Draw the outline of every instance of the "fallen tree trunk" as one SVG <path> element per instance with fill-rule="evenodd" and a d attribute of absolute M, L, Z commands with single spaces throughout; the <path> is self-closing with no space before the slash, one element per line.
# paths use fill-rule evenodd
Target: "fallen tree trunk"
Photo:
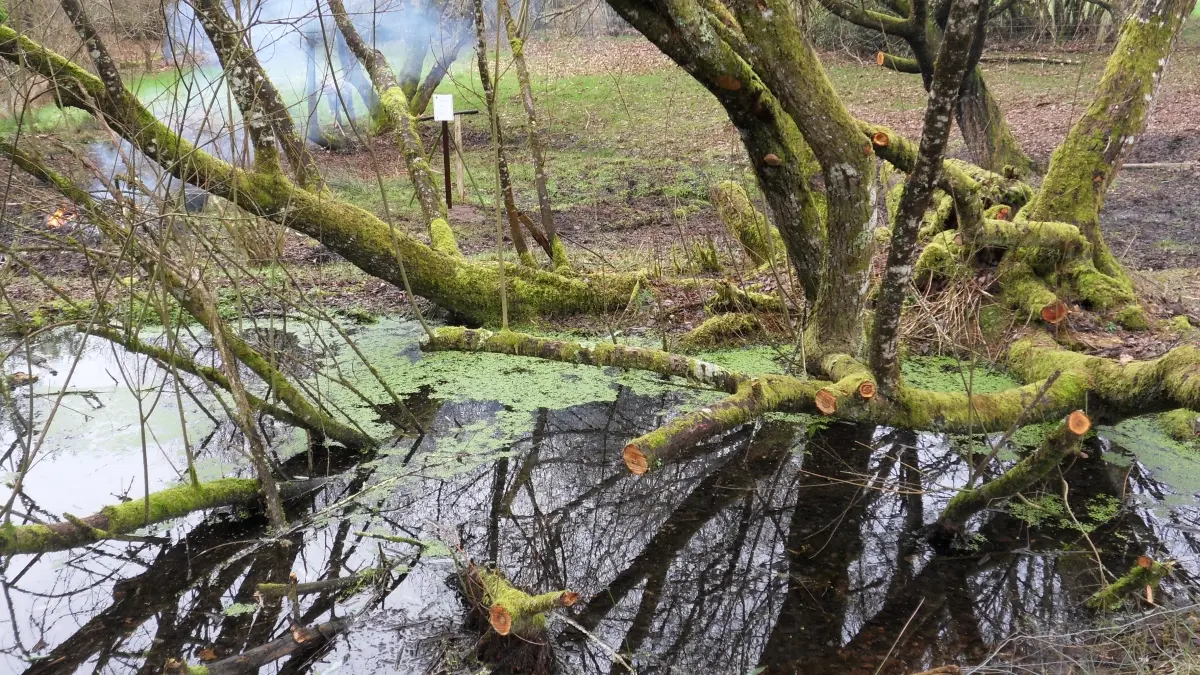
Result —
<path fill-rule="evenodd" d="M 259 480 L 228 478 L 201 483 L 197 488 L 187 485 L 165 489 L 148 495 L 150 519 L 146 519 L 146 500 L 134 499 L 124 503 L 105 507 L 95 514 L 81 518 L 68 516 L 65 522 L 16 526 L 9 523 L 0 528 L 0 556 L 50 552 L 68 549 L 131 533 L 147 525 L 185 516 L 195 511 L 214 508 L 255 504 L 261 499 L 261 486 Z M 279 488 L 283 499 L 294 498 L 324 484 L 323 480 L 280 483 Z"/>
<path fill-rule="evenodd" d="M 397 259 L 403 260 L 414 292 L 474 321 L 483 322 L 499 317 L 499 271 L 495 264 L 476 264 L 454 255 L 437 251 L 367 211 L 333 198 L 328 192 L 314 193 L 296 186 L 281 172 L 264 173 L 236 168 L 189 143 L 156 118 L 128 89 L 123 89 L 109 102 L 103 81 L 69 60 L 20 34 L 9 25 L 0 25 L 0 58 L 50 79 L 63 105 L 79 108 L 105 121 L 109 126 L 177 179 L 231 201 L 247 211 L 318 240 L 368 274 L 403 288 L 403 273 Z M 623 307 L 641 275 L 629 274 L 574 278 L 510 264 L 506 266 L 510 318 L 516 319 L 541 315 L 564 315 Z M 441 231 L 430 222 L 431 233 Z"/>

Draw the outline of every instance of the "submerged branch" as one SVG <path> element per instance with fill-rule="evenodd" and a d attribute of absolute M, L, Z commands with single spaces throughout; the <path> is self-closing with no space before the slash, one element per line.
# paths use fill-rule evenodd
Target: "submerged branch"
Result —
<path fill-rule="evenodd" d="M 0 527 L 0 556 L 51 552 L 68 549 L 129 534 L 147 525 L 185 516 L 196 511 L 221 507 L 244 506 L 258 503 L 261 497 L 261 483 L 253 479 L 226 478 L 202 483 L 198 486 L 184 485 L 151 493 L 146 500 L 136 499 L 120 504 L 107 506 L 96 513 L 82 518 L 68 516 L 65 522 L 16 526 L 9 523 Z M 279 483 L 280 492 L 283 499 L 296 498 L 324 484 L 324 480 Z M 149 520 L 145 517 L 149 500 Z"/>

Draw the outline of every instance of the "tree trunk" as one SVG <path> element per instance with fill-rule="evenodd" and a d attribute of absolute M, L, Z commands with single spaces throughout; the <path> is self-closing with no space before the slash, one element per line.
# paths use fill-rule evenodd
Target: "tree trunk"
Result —
<path fill-rule="evenodd" d="M 1196 0 L 1145 0 L 1137 11 L 1125 24 L 1090 105 L 1054 153 L 1042 187 L 1027 210 L 1029 220 L 1060 221 L 1076 225 L 1092 244 L 1094 265 L 1102 274 L 1124 279 L 1124 272 L 1109 250 L 1099 229 L 1098 215 L 1106 193 L 1126 155 L 1146 126 L 1164 69 L 1176 43 L 1181 27 Z"/>
<path fill-rule="evenodd" d="M 734 9 L 748 43 L 755 45 L 743 54 L 790 115 L 822 167 L 826 193 L 825 254 L 820 275 L 820 282 L 806 336 L 810 354 L 859 354 L 862 346 L 862 319 L 868 287 L 877 197 L 874 153 L 830 82 L 816 54 L 792 18 L 790 5 L 784 0 L 765 0 L 765 8 L 739 2 Z"/>
<path fill-rule="evenodd" d="M 496 169 L 498 173 L 498 179 L 510 230 L 510 236 L 520 259 L 525 266 L 535 267 L 536 265 L 522 232 L 522 225 L 517 208 L 506 157 L 504 151 L 498 112 L 495 108 L 497 104 L 492 77 L 487 57 L 487 48 L 486 25 L 482 0 L 474 0 L 475 14 L 476 54 L 479 74 L 484 91 L 484 99 L 490 118 L 494 118 L 493 133 L 497 136 L 493 141 L 496 147 Z M 553 249 L 546 249 L 547 255 L 551 255 Z"/>
<path fill-rule="evenodd" d="M 955 105 L 972 50 L 972 41 L 985 21 L 990 4 L 977 0 L 954 0 L 934 68 L 919 151 L 914 165 L 905 182 L 897 214 L 894 220 L 890 249 L 877 303 L 871 351 L 871 364 L 883 395 L 890 396 L 900 384 L 899 341 L 900 318 L 911 280 L 918 233 L 940 175 L 951 125 L 950 114 Z"/>
<path fill-rule="evenodd" d="M 534 166 L 536 191 L 538 195 L 541 226 L 551 248 L 550 253 L 554 269 L 564 269 L 569 267 L 566 249 L 557 234 L 548 191 L 548 179 L 546 171 L 546 150 L 538 122 L 531 81 L 524 56 L 524 41 L 518 34 L 517 26 L 513 19 L 507 0 L 496 0 L 500 4 L 498 10 L 503 16 L 521 91 L 521 97 L 527 116 L 527 133 Z"/>
<path fill-rule="evenodd" d="M 975 68 L 968 73 L 964 79 L 955 110 L 956 120 L 974 162 L 983 168 L 1001 174 L 1006 174 L 1006 168 L 1010 166 L 1018 177 L 1028 177 L 1035 169 L 1035 164 L 1024 152 L 1009 128 L 1000 107 L 991 94 L 979 70 Z"/>
<path fill-rule="evenodd" d="M 789 256 L 809 301 L 816 301 L 826 247 L 823 229 L 823 200 L 810 189 L 809 181 L 820 168 L 796 125 L 774 94 L 741 56 L 721 40 L 711 40 L 711 28 L 701 19 L 683 12 L 669 13 L 669 7 L 661 10 L 633 0 L 607 0 L 613 9 L 689 73 L 716 97 L 738 130 L 775 223 L 786 243 Z"/>

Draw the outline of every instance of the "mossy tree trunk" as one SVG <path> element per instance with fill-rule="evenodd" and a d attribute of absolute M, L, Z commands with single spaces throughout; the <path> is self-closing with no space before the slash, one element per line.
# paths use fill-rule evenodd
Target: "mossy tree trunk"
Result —
<path fill-rule="evenodd" d="M 1177 41 L 1181 28 L 1196 0 L 1143 0 L 1141 6 L 1125 23 L 1091 103 L 1053 154 L 1042 188 L 1028 207 L 1029 220 L 1059 221 L 1076 225 L 1092 245 L 1093 261 L 1097 270 L 1111 277 L 1124 278 L 1124 272 L 1109 250 L 1099 229 L 1098 215 L 1106 193 L 1128 152 L 1145 128 L 1161 81 L 1161 77 Z"/>
<path fill-rule="evenodd" d="M 791 117 L 768 86 L 727 41 L 715 34 L 710 12 L 689 1 L 653 5 L 632 0 L 609 0 L 610 6 L 669 57 L 688 72 L 717 99 L 738 131 L 775 224 L 784 238 L 789 256 L 807 298 L 811 301 L 817 297 L 825 251 L 823 201 L 809 186 L 809 181 L 820 169 L 811 150 Z M 727 11 L 718 18 L 731 32 L 736 29 L 736 20 Z"/>
<path fill-rule="evenodd" d="M 473 263 L 447 252 L 435 250 L 361 208 L 340 201 L 325 191 L 301 189 L 281 172 L 265 173 L 231 166 L 185 140 L 152 115 L 127 87 L 110 99 L 105 96 L 105 83 L 83 68 L 2 24 L 0 28 L 0 58 L 53 81 L 57 98 L 66 106 L 76 107 L 98 117 L 174 177 L 229 200 L 249 212 L 315 238 L 369 274 L 402 287 L 404 274 L 397 259 L 404 260 L 413 291 L 474 321 L 485 322 L 499 315 L 497 266 Z M 572 278 L 513 265 L 508 266 L 510 314 L 514 317 L 569 314 L 615 308 L 625 305 L 639 276 L 630 275 Z M 439 223 L 449 232 L 444 219 Z"/>
<path fill-rule="evenodd" d="M 966 74 L 955 108 L 955 118 L 974 162 L 981 167 L 997 173 L 1008 173 L 1010 168 L 1017 176 L 1027 177 L 1035 171 L 1037 165 L 1023 150 L 1008 125 L 1002 110 L 988 88 L 979 67 L 975 67 Z"/>
<path fill-rule="evenodd" d="M 95 514 L 84 517 L 71 517 L 59 523 L 15 526 L 10 523 L 0 527 L 0 556 L 43 553 L 68 549 L 111 538 L 120 538 L 145 526 L 185 516 L 196 511 L 221 507 L 242 506 L 259 503 L 262 495 L 259 481 L 251 479 L 226 478 L 202 483 L 198 486 L 184 485 L 151 493 L 148 497 L 150 519 L 145 518 L 146 501 L 138 499 L 106 507 Z M 282 483 L 279 490 L 285 499 L 314 488 L 314 483 Z"/>

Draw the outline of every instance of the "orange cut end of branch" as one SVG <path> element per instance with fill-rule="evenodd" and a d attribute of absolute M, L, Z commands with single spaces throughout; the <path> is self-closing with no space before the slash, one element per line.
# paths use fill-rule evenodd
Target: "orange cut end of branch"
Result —
<path fill-rule="evenodd" d="M 625 446 L 623 453 L 623 459 L 630 472 L 639 476 L 647 473 L 649 467 L 648 460 L 644 453 L 635 445 L 631 443 Z"/>
<path fill-rule="evenodd" d="M 869 380 L 864 380 L 858 387 L 857 392 L 860 397 L 865 400 L 870 400 L 876 393 L 876 384 Z"/>
<path fill-rule="evenodd" d="M 876 58 L 877 65 L 884 66 L 885 62 L 885 53 L 878 50 Z"/>
<path fill-rule="evenodd" d="M 1001 220 L 1007 220 L 1010 212 L 1009 208 L 1006 206 L 1001 208 L 997 212 L 997 218 Z"/>
<path fill-rule="evenodd" d="M 888 147 L 890 144 L 890 138 L 885 132 L 876 132 L 872 137 L 873 144 L 878 147 Z"/>
<path fill-rule="evenodd" d="M 764 161 L 767 165 L 775 167 L 782 165 L 782 161 L 775 153 L 771 153 L 764 156 Z"/>
<path fill-rule="evenodd" d="M 716 84 L 721 88 L 730 91 L 739 91 L 742 87 L 742 83 L 737 79 L 728 75 L 721 75 L 716 78 Z"/>
<path fill-rule="evenodd" d="M 822 414 L 831 415 L 835 413 L 837 409 L 837 399 L 835 395 L 824 389 L 820 389 L 815 396 L 815 404 L 817 408 Z"/>
<path fill-rule="evenodd" d="M 566 607 L 573 606 L 578 601 L 579 595 L 578 593 L 571 591 L 565 591 L 560 597 L 559 599 L 561 606 Z"/>
<path fill-rule="evenodd" d="M 489 622 L 493 629 L 500 635 L 505 636 L 509 634 L 511 630 L 512 618 L 509 612 L 503 607 L 497 604 L 492 606 L 489 611 Z"/>
<path fill-rule="evenodd" d="M 1087 414 L 1083 411 L 1079 410 L 1067 415 L 1067 428 L 1076 436 L 1080 436 L 1087 434 L 1087 430 L 1092 428 L 1092 420 L 1087 418 Z"/>
<path fill-rule="evenodd" d="M 1059 299 L 1054 302 L 1044 307 L 1041 311 L 1041 318 L 1046 322 L 1053 325 L 1061 323 L 1067 318 L 1068 312 L 1068 307 Z"/>
<path fill-rule="evenodd" d="M 1091 424 L 1090 418 L 1083 411 L 1077 410 L 1069 414 L 1067 421 L 1068 429 L 1077 436 L 1081 436 L 1085 434 L 1090 430 Z"/>
<path fill-rule="evenodd" d="M 1144 569 L 1150 569 L 1152 565 L 1152 560 L 1148 556 L 1142 555 L 1144 556 L 1139 556 L 1136 562 L 1137 566 L 1138 566 Z"/>

